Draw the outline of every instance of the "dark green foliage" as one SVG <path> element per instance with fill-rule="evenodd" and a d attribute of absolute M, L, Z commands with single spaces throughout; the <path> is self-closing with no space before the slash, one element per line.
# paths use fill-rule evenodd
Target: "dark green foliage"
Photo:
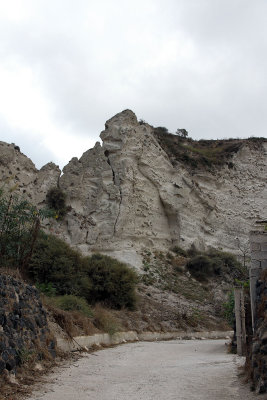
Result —
<path fill-rule="evenodd" d="M 60 188 L 56 187 L 54 187 L 49 190 L 47 194 L 46 199 L 48 206 L 50 209 L 55 211 L 57 219 L 58 218 L 62 218 L 66 215 L 67 211 L 66 202 L 66 194 Z"/>
<path fill-rule="evenodd" d="M 196 279 L 201 280 L 206 280 L 213 272 L 211 259 L 208 257 L 204 255 L 198 255 L 194 257 L 189 261 L 188 262 L 186 266 L 190 272 Z"/>
<path fill-rule="evenodd" d="M 46 210 L 39 210 L 25 199 L 17 194 L 4 193 L 4 191 L 0 188 L 0 265 L 5 267 L 18 268 L 23 272 L 27 265 L 31 257 L 40 226 L 40 221 L 45 218 L 50 216 L 51 213 Z"/>
<path fill-rule="evenodd" d="M 65 296 L 54 297 L 54 298 L 50 300 L 50 305 L 51 304 L 56 307 L 66 311 L 78 311 L 88 317 L 92 317 L 93 313 L 90 307 L 85 299 L 83 298 L 72 295 L 63 295 Z"/>
<path fill-rule="evenodd" d="M 266 142 L 266 138 L 262 137 L 256 137 L 252 136 L 248 138 L 249 141 L 259 143 Z"/>
<path fill-rule="evenodd" d="M 227 162 L 230 157 L 239 150 L 243 143 L 243 140 L 239 139 L 220 140 L 202 140 L 196 141 L 187 137 L 187 131 L 183 129 L 177 130 L 177 135 L 173 135 L 167 131 L 162 130 L 162 128 L 154 128 L 154 133 L 158 140 L 161 146 L 169 156 L 173 164 L 177 162 L 182 162 L 186 164 L 191 168 L 197 168 L 201 166 L 210 170 L 213 165 L 221 165 Z"/>
<path fill-rule="evenodd" d="M 56 290 L 53 286 L 51 282 L 49 283 L 36 283 L 36 286 L 38 290 L 44 294 L 49 297 L 55 296 L 56 294 Z"/>
<path fill-rule="evenodd" d="M 146 121 L 143 119 L 141 119 L 138 121 L 140 125 L 142 125 L 146 124 Z"/>
<path fill-rule="evenodd" d="M 216 250 L 213 249 L 208 252 L 195 255 L 189 261 L 186 266 L 192 275 L 197 279 L 201 280 L 205 280 L 213 276 L 229 276 L 233 279 L 247 280 L 247 272 L 237 260 L 235 256 L 229 253 Z"/>
<path fill-rule="evenodd" d="M 227 274 L 232 276 L 233 278 L 241 280 L 247 280 L 247 271 L 242 265 L 236 258 L 233 254 L 226 252 L 216 250 L 212 249 L 207 253 L 208 257 L 212 260 L 212 265 L 214 273 L 218 275 L 222 276 Z"/>
<path fill-rule="evenodd" d="M 192 258 L 193 257 L 200 254 L 201 253 L 196 247 L 194 244 L 191 244 L 191 246 L 187 251 L 187 255 Z"/>
<path fill-rule="evenodd" d="M 234 328 L 235 320 L 235 315 L 234 310 L 235 304 L 234 295 L 234 291 L 232 290 L 228 295 L 228 301 L 223 304 L 224 314 L 225 319 L 227 320 L 230 326 Z"/>
<path fill-rule="evenodd" d="M 135 305 L 135 286 L 137 282 L 137 277 L 136 273 L 124 264 L 107 256 L 96 254 L 90 257 L 83 257 L 63 241 L 52 235 L 40 234 L 29 266 L 28 273 L 29 277 L 42 288 L 41 285 L 52 286 L 55 290 L 57 295 L 73 295 L 85 298 L 90 303 L 94 304 L 98 302 L 102 302 L 111 307 L 119 309 L 125 307 L 133 309 Z"/>
<path fill-rule="evenodd" d="M 167 128 L 165 127 L 158 127 L 154 128 L 155 133 L 160 135 L 164 135 L 169 133 Z"/>
<path fill-rule="evenodd" d="M 86 272 L 93 283 L 92 288 L 88 293 L 86 297 L 89 303 L 102 302 L 118 309 L 126 307 L 132 310 L 135 306 L 136 299 L 135 294 L 135 286 L 137 282 L 137 276 L 135 272 L 122 263 L 105 255 L 95 254 L 93 256 L 86 258 Z"/>
<path fill-rule="evenodd" d="M 187 251 L 178 246 L 176 246 L 172 248 L 172 251 L 178 255 L 180 255 L 184 257 L 187 257 Z"/>
<path fill-rule="evenodd" d="M 35 282 L 42 284 L 52 284 L 55 290 L 57 295 L 72 294 L 77 295 L 80 293 L 81 287 L 84 288 L 82 265 L 82 258 L 78 252 L 74 250 L 62 240 L 52 235 L 48 235 L 42 232 L 41 233 L 37 241 L 28 270 L 29 277 Z M 91 283 L 88 283 L 87 290 L 90 290 Z"/>
<path fill-rule="evenodd" d="M 177 129 L 176 133 L 179 137 L 184 138 L 188 137 L 188 133 L 186 129 L 183 129 L 179 128 L 181 129 Z"/>

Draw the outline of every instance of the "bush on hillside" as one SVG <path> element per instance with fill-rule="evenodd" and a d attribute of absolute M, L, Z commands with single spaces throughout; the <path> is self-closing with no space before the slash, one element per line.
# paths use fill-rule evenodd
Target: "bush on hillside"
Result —
<path fill-rule="evenodd" d="M 233 254 L 226 252 L 220 251 L 213 249 L 207 253 L 208 256 L 212 261 L 213 270 L 216 275 L 224 275 L 228 274 L 229 275 L 236 279 L 245 280 L 248 278 L 246 269 L 244 269 L 242 265 Z"/>
<path fill-rule="evenodd" d="M 137 281 L 137 276 L 135 272 L 124 264 L 107 256 L 96 254 L 90 257 L 83 257 L 62 240 L 52 235 L 47 235 L 42 232 L 37 241 L 29 267 L 28 272 L 29 277 L 41 287 L 50 285 L 55 289 L 56 295 L 73 295 L 85 298 L 91 304 L 102 302 L 111 307 L 119 309 L 125 307 L 131 309 L 135 307 L 136 300 L 135 293 L 135 288 Z"/>
<path fill-rule="evenodd" d="M 53 288 L 55 288 L 57 295 L 63 295 L 68 294 L 79 295 L 82 287 L 85 290 L 90 290 L 92 283 L 84 279 L 85 277 L 82 271 L 82 259 L 81 255 L 62 240 L 52 235 L 48 235 L 42 232 L 37 241 L 28 270 L 28 274 L 31 279 L 39 284 L 52 284 Z"/>
<path fill-rule="evenodd" d="M 50 299 L 49 298 L 50 305 L 52 305 L 62 310 L 67 311 L 78 311 L 88 317 L 93 317 L 93 313 L 90 307 L 85 299 L 83 298 L 72 295 L 66 295 L 62 296 L 54 297 Z"/>
<path fill-rule="evenodd" d="M 235 256 L 227 252 L 218 251 L 218 250 L 213 249 L 205 253 L 201 253 L 194 256 L 189 260 L 186 266 L 192 275 L 197 279 L 201 280 L 205 280 L 211 276 L 224 276 L 228 275 L 235 279 L 246 280 L 247 278 L 247 271 L 245 271 L 241 264 L 236 258 Z"/>
<path fill-rule="evenodd" d="M 92 289 L 87 293 L 86 298 L 89 303 L 93 303 L 102 302 L 109 306 L 119 309 L 124 308 L 134 309 L 136 301 L 135 288 L 137 281 L 137 276 L 135 272 L 124 264 L 113 258 L 99 254 L 95 254 L 90 257 L 87 257 L 85 263 L 85 269 L 88 277 L 92 282 Z"/>
<path fill-rule="evenodd" d="M 187 251 L 178 246 L 174 246 L 171 250 L 178 255 L 185 257 L 187 257 Z"/>
<path fill-rule="evenodd" d="M 234 290 L 232 290 L 228 293 L 228 297 L 227 302 L 226 301 L 223 305 L 223 313 L 225 318 L 229 324 L 230 326 L 234 328 L 235 322 L 234 305 L 235 305 L 234 296 Z"/>
<path fill-rule="evenodd" d="M 213 272 L 212 263 L 209 257 L 205 255 L 198 255 L 189 260 L 186 266 L 189 271 L 196 279 L 201 280 L 206 280 L 208 276 L 212 275 Z"/>
<path fill-rule="evenodd" d="M 67 211 L 66 200 L 66 195 L 63 191 L 63 190 L 57 187 L 52 187 L 48 192 L 46 196 L 46 200 L 47 204 L 50 209 L 55 211 L 57 218 L 62 218 L 66 215 Z"/>

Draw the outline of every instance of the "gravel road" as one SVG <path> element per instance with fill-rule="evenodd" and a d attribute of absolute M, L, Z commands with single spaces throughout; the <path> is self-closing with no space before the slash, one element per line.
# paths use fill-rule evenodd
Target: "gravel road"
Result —
<path fill-rule="evenodd" d="M 198 400 L 255 399 L 255 395 L 249 391 L 247 387 L 242 386 L 237 376 L 237 368 L 240 361 L 237 356 L 227 354 L 224 340 L 186 341 L 176 340 L 165 342 L 138 342 L 107 349 L 86 355 L 72 364 L 66 365 L 56 370 L 48 379 L 52 382 L 46 384 L 38 391 L 33 393 L 31 400 L 156 400 Z"/>

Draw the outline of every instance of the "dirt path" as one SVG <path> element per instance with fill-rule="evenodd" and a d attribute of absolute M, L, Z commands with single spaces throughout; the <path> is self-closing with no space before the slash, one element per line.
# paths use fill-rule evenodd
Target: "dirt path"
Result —
<path fill-rule="evenodd" d="M 165 342 L 145 342 L 133 343 L 100 351 L 92 354 L 87 355 L 71 365 L 61 368 L 51 376 L 54 382 L 45 385 L 40 391 L 33 394 L 30 400 L 153 400 L 198 400 L 255 399 L 255 395 L 249 392 L 247 388 L 242 387 L 237 377 L 237 357 L 226 353 L 225 340 L 186 341 L 177 340 Z"/>

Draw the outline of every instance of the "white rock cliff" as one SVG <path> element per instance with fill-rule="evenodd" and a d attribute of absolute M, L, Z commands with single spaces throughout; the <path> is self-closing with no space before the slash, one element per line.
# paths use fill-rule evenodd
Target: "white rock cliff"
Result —
<path fill-rule="evenodd" d="M 11 145 L 0 142 L 0 176 L 2 180 L 9 176 L 13 177 L 21 191 L 29 194 L 33 202 L 43 205 L 49 188 L 58 184 L 67 194 L 68 203 L 71 208 L 63 222 L 53 222 L 51 229 L 85 254 L 89 254 L 94 251 L 104 252 L 138 267 L 142 261 L 139 253 L 144 249 L 166 250 L 177 244 L 188 249 L 192 245 L 202 249 L 210 246 L 237 252 L 236 237 L 242 242 L 247 240 L 248 233 L 255 220 L 267 217 L 267 188 L 266 184 L 267 170 L 267 142 L 265 141 L 260 149 L 253 149 L 245 143 L 233 157 L 234 168 L 216 167 L 211 171 L 201 169 L 193 174 L 180 162 L 174 167 L 153 133 L 153 127 L 147 124 L 140 124 L 132 111 L 126 109 L 106 122 L 105 129 L 101 134 L 103 145 L 96 143 L 95 147 L 85 152 L 80 159 L 74 158 L 64 167 L 62 177 L 59 168 L 51 163 L 44 166 L 40 171 L 36 170 L 32 162 Z"/>

